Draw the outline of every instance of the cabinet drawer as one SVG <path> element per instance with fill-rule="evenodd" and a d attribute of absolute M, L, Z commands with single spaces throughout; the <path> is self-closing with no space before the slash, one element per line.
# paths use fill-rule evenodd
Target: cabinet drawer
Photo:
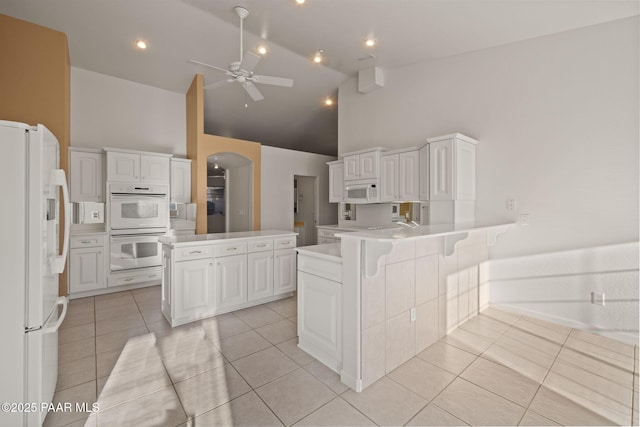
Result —
<path fill-rule="evenodd" d="M 247 253 L 247 241 L 242 241 L 240 242 L 233 243 L 219 244 L 215 245 L 214 253 L 215 257 L 221 257 L 242 254 Z"/>
<path fill-rule="evenodd" d="M 248 242 L 248 253 L 267 251 L 273 250 L 274 247 L 272 239 L 268 239 L 254 240 L 253 239 Z"/>
<path fill-rule="evenodd" d="M 282 237 L 274 239 L 274 249 L 277 250 L 279 249 L 294 248 L 296 247 L 296 239 L 295 235 L 290 237 Z"/>
<path fill-rule="evenodd" d="M 97 247 L 104 246 L 105 238 L 105 234 L 97 234 L 93 235 L 71 236 L 69 240 L 70 248 Z"/>
<path fill-rule="evenodd" d="M 123 273 L 111 274 L 108 279 L 108 286 L 113 287 L 145 282 L 154 281 L 160 281 L 162 277 L 162 271 L 160 267 L 154 269 L 143 272 L 131 273 Z"/>
<path fill-rule="evenodd" d="M 192 260 L 194 259 L 211 258 L 214 256 L 214 246 L 210 245 L 205 245 L 201 246 L 194 246 L 174 249 L 175 261 Z"/>
<path fill-rule="evenodd" d="M 303 254 L 298 254 L 297 267 L 298 271 L 301 271 L 339 283 L 342 283 L 342 264 L 339 262 L 334 262 L 324 259 L 302 255 Z"/>
<path fill-rule="evenodd" d="M 318 230 L 318 237 L 325 238 L 329 238 L 333 239 L 335 236 L 335 230 L 319 229 Z"/>

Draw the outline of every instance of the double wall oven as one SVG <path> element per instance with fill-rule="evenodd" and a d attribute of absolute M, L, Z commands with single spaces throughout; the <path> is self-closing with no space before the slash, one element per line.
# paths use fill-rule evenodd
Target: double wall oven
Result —
<path fill-rule="evenodd" d="M 158 241 L 159 236 L 166 234 L 169 224 L 169 206 L 168 185 L 150 185 L 111 183 L 109 187 L 109 214 L 110 242 L 110 269 L 111 273 L 131 271 L 142 268 L 162 266 L 162 256 L 161 245 Z"/>

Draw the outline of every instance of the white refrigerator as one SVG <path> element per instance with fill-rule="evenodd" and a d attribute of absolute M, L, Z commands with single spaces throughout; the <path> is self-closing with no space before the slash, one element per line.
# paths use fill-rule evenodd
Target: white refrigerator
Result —
<path fill-rule="evenodd" d="M 58 276 L 64 268 L 67 253 L 70 216 L 68 192 L 65 172 L 59 168 L 59 145 L 54 135 L 43 125 L 31 126 L 16 122 L 0 121 L 0 226 L 2 241 L 0 253 L 0 402 L 3 406 L 0 412 L 0 425 L 24 426 L 41 426 L 47 413 L 42 404 L 51 403 L 56 386 L 58 362 L 58 329 L 66 314 L 68 298 L 58 296 Z M 64 208 L 65 228 L 63 250 L 59 252 L 60 210 Z M 61 202 L 59 195 L 61 188 L 63 196 Z"/>

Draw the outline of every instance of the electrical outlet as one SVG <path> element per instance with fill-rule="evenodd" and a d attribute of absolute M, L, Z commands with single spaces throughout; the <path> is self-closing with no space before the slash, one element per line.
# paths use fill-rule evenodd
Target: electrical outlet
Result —
<path fill-rule="evenodd" d="M 594 304 L 598 305 L 605 306 L 605 295 L 604 293 L 596 292 L 591 292 L 591 303 Z"/>
<path fill-rule="evenodd" d="M 516 206 L 516 200 L 512 198 L 508 198 L 506 202 L 506 210 L 511 211 L 515 210 Z"/>
<path fill-rule="evenodd" d="M 416 318 L 416 311 L 415 307 L 410 309 L 410 320 L 411 322 L 415 322 Z"/>
<path fill-rule="evenodd" d="M 525 226 L 528 226 L 529 224 L 529 214 L 527 213 L 523 213 L 518 215 L 518 224 Z"/>

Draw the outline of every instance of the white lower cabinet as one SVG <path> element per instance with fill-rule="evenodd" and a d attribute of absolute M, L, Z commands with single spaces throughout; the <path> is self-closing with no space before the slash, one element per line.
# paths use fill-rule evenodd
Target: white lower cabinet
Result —
<path fill-rule="evenodd" d="M 274 295 L 274 256 L 272 251 L 264 252 L 250 253 L 248 256 L 248 301 L 252 301 L 268 297 Z"/>
<path fill-rule="evenodd" d="M 176 262 L 174 276 L 175 284 L 174 288 L 175 292 L 175 296 L 174 315 L 176 319 L 192 319 L 212 315 L 215 309 L 214 299 L 213 278 L 213 259 L 208 258 Z"/>
<path fill-rule="evenodd" d="M 274 250 L 274 271 L 273 278 L 274 282 L 273 287 L 273 293 L 276 295 L 288 292 L 292 292 L 296 290 L 296 254 L 295 249 Z"/>
<path fill-rule="evenodd" d="M 70 237 L 69 266 L 69 293 L 73 295 L 88 291 L 93 291 L 106 288 L 107 284 L 106 280 L 105 269 L 107 255 L 105 235 L 103 232 L 99 234 L 91 234 L 72 236 Z"/>
<path fill-rule="evenodd" d="M 162 301 L 162 312 L 169 322 L 173 326 L 279 299 L 290 295 L 296 288 L 296 256 L 294 235 L 284 235 L 286 237 L 218 239 L 205 244 L 191 245 L 178 245 L 163 244 Z"/>
<path fill-rule="evenodd" d="M 334 371 L 339 372 L 342 366 L 342 293 L 341 284 L 332 280 L 302 271 L 298 271 L 298 324 L 299 348 L 310 354 Z"/>
<path fill-rule="evenodd" d="M 216 309 L 223 309 L 242 304 L 247 302 L 247 254 L 215 258 L 215 281 L 214 285 L 216 290 Z"/>

